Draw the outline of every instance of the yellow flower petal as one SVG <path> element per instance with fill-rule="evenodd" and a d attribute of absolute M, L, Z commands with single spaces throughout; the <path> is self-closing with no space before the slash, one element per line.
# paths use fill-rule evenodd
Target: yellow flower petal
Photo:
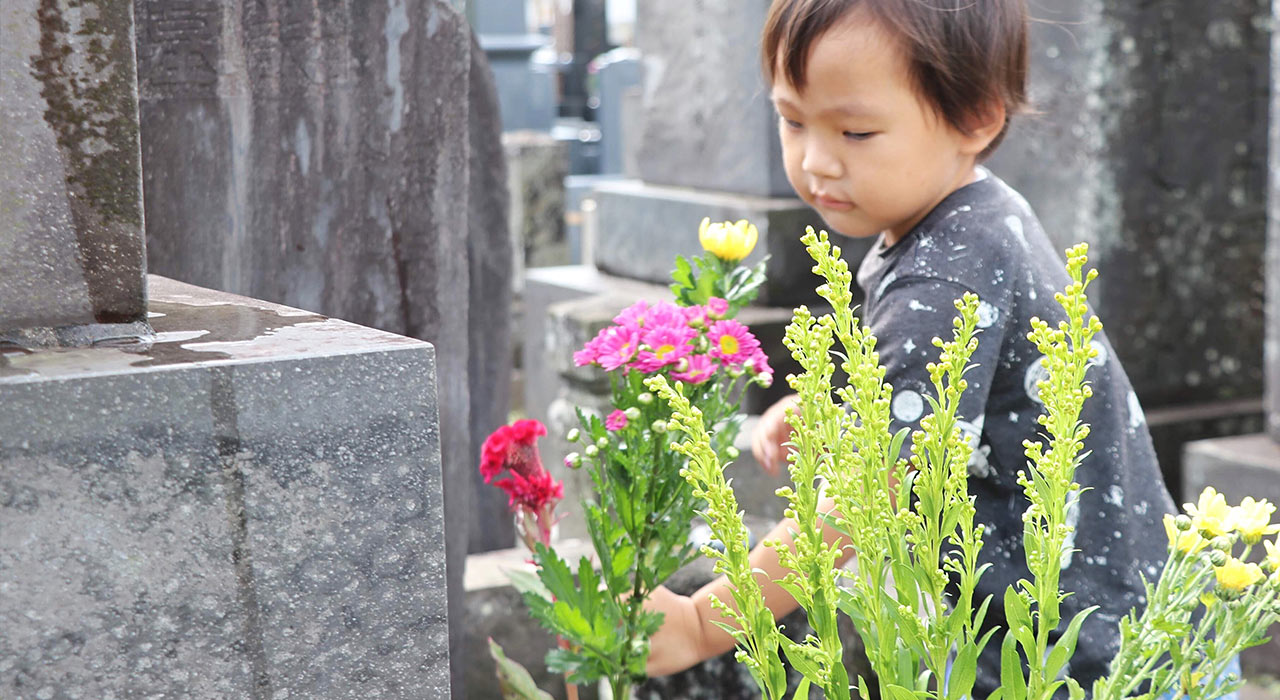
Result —
<path fill-rule="evenodd" d="M 745 219 L 734 222 L 722 222 L 712 223 L 705 217 L 699 229 L 699 239 L 703 248 L 717 257 L 728 262 L 737 262 L 750 254 L 758 240 L 758 229 Z"/>
<path fill-rule="evenodd" d="M 1264 536 L 1280 532 L 1280 524 L 1271 524 L 1270 519 L 1276 507 L 1265 500 L 1256 501 L 1251 497 L 1246 497 L 1233 511 L 1234 529 L 1239 532 L 1247 544 L 1253 545 L 1260 541 Z"/>
<path fill-rule="evenodd" d="M 1238 593 L 1264 578 L 1264 574 L 1256 563 L 1246 563 L 1232 557 L 1223 566 L 1215 567 L 1215 576 L 1220 587 L 1234 593 Z"/>
<path fill-rule="evenodd" d="M 1208 545 L 1208 541 L 1199 535 L 1194 529 L 1183 532 L 1177 530 L 1174 516 L 1170 514 L 1165 514 L 1163 521 L 1171 546 L 1176 546 L 1179 551 L 1188 554 L 1193 554 L 1203 549 Z"/>
<path fill-rule="evenodd" d="M 1207 487 L 1200 496 L 1197 504 L 1185 504 L 1184 508 L 1193 519 L 1193 528 L 1206 538 L 1217 537 L 1231 532 L 1234 528 L 1235 511 L 1226 504 L 1225 497 L 1212 487 Z"/>

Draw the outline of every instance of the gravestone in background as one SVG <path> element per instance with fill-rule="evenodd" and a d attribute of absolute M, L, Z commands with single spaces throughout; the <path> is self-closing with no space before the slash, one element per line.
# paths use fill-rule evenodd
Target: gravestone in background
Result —
<path fill-rule="evenodd" d="M 1040 114 L 1018 117 L 1008 139 L 992 159 L 991 168 L 1026 196 L 1061 249 L 1084 240 L 1101 275 L 1090 294 L 1145 408 L 1170 488 L 1178 494 L 1180 444 L 1190 439 L 1261 430 L 1259 399 L 1263 378 L 1262 264 L 1265 229 L 1270 10 L 1267 2 L 1236 0 L 1210 3 L 1050 0 L 1033 3 L 1031 99 Z"/>
<path fill-rule="evenodd" d="M 506 423 L 511 390 L 513 334 L 509 311 L 512 305 L 511 272 L 515 255 L 508 228 L 508 214 L 512 202 L 506 185 L 508 169 L 502 145 L 502 130 L 493 75 L 473 33 L 471 51 L 468 131 L 470 144 L 468 209 L 469 311 L 470 320 L 468 374 L 470 393 L 470 455 L 479 455 L 485 438 L 498 426 Z M 472 505 L 468 552 L 478 552 L 510 547 L 516 538 L 505 494 L 484 482 L 477 467 L 471 471 Z"/>
<path fill-rule="evenodd" d="M 142 145 L 151 270 L 188 282 L 272 301 L 431 341 L 437 352 L 450 586 L 451 625 L 461 626 L 461 592 L 476 455 L 471 436 L 470 328 L 472 311 L 506 321 L 500 295 L 477 309 L 470 308 L 468 239 L 470 31 L 456 8 L 440 0 L 326 6 L 270 0 L 243 4 L 208 0 L 186 3 L 140 0 L 137 6 Z"/>
<path fill-rule="evenodd" d="M 0 174 L 7 180 L 0 203 L 0 339 L 31 345 L 74 345 L 146 335 L 145 261 L 135 71 L 130 3 L 102 0 L 83 3 L 6 0 L 0 8 Z"/>

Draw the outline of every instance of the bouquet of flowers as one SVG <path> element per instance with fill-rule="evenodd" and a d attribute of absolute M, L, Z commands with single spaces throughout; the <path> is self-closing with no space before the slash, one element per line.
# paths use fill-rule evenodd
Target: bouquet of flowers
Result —
<path fill-rule="evenodd" d="M 669 405 L 656 399 L 644 383 L 651 377 L 663 377 L 687 387 L 687 398 L 716 433 L 708 448 L 725 461 L 738 457 L 733 444 L 741 426 L 740 403 L 747 384 L 770 385 L 773 373 L 756 337 L 733 316 L 754 298 L 764 279 L 765 260 L 750 268 L 740 264 L 757 243 L 758 231 L 746 221 L 714 223 L 704 219 L 698 233 L 705 253 L 691 260 L 678 256 L 671 287 L 676 301 L 639 301 L 623 310 L 573 357 L 577 366 L 598 366 L 609 378 L 612 410 L 603 417 L 578 409 L 579 426 L 566 437 L 580 448 L 565 458 L 570 469 L 587 469 L 595 492 L 580 504 L 596 556 L 581 558 L 573 568 L 557 554 L 549 538 L 555 504 L 563 497 L 563 489 L 546 475 L 536 458 L 504 459 L 511 476 L 495 484 L 508 492 L 523 538 L 531 550 L 538 573 L 509 572 L 535 618 L 562 641 L 547 657 L 548 666 L 575 684 L 607 679 L 615 698 L 627 698 L 632 684 L 644 679 L 649 639 L 661 624 L 661 615 L 643 610 L 645 597 L 698 554 L 690 541 L 691 523 L 703 503 L 681 474 L 687 458 L 668 449 Z M 511 454 L 509 447 L 545 428 L 526 420 L 494 433 L 494 454 Z M 498 474 L 486 443 L 484 464 L 486 479 Z M 518 691 L 508 683 L 509 697 L 536 697 L 532 690 Z M 502 660 L 504 680 L 520 674 Z"/>
<path fill-rule="evenodd" d="M 806 611 L 816 634 L 798 643 L 782 636 L 767 608 L 748 558 L 744 524 L 721 467 L 724 461 L 704 415 L 690 403 L 688 388 L 655 375 L 645 385 L 674 410 L 665 426 L 685 440 L 671 446 L 691 460 L 685 475 L 706 504 L 706 519 L 725 550 L 703 549 L 729 578 L 735 605 L 718 604 L 738 642 L 738 654 L 768 699 L 783 698 L 786 688 L 781 653 L 805 676 L 795 698 L 807 698 L 811 684 L 830 698 L 870 697 L 867 678 L 852 682 L 843 666 L 834 610 L 847 612 L 865 643 L 881 697 L 896 700 L 960 700 L 971 695 L 978 653 L 991 641 L 1001 646 L 1001 686 L 992 698 L 1047 700 L 1062 690 L 1076 700 L 1086 693 L 1066 672 L 1089 607 L 1067 621 L 1060 618 L 1062 554 L 1069 549 L 1067 506 L 1081 487 L 1073 480 L 1089 427 L 1079 421 L 1081 407 L 1091 393 L 1084 374 L 1095 351 L 1089 342 L 1102 325 L 1089 311 L 1085 292 L 1097 271 L 1084 272 L 1087 250 L 1083 244 L 1068 251 L 1069 286 L 1056 296 L 1068 319 L 1055 328 L 1037 319 L 1028 336 L 1046 357 L 1047 379 L 1039 383 L 1046 442 L 1026 442 L 1027 467 L 1018 477 L 1030 504 L 1023 518 L 1029 576 L 1007 590 L 1001 602 L 1008 625 L 997 641 L 981 625 L 991 600 L 974 601 L 982 536 L 968 491 L 966 466 L 971 448 L 957 427 L 956 413 L 970 356 L 976 347 L 977 299 L 971 294 L 958 301 L 953 339 L 934 339 L 940 355 L 929 367 L 936 394 L 928 400 L 933 410 L 912 436 L 909 460 L 901 455 L 907 431 L 889 434 L 891 390 L 875 351 L 876 339 L 851 313 L 850 272 L 826 237 L 810 230 L 803 239 L 825 283 L 818 289 L 834 310 L 817 319 L 804 307 L 797 309 L 785 341 L 804 371 L 787 379 L 801 398 L 788 419 L 794 429 L 790 474 L 795 487 L 780 489 L 799 528 L 792 547 L 779 548 L 779 560 L 792 571 L 781 582 Z M 1157 582 L 1147 584 L 1147 607 L 1120 621 L 1121 643 L 1108 675 L 1093 686 L 1093 698 L 1118 699 L 1141 691 L 1149 699 L 1170 691 L 1191 698 L 1217 698 L 1241 683 L 1224 669 L 1240 650 L 1261 642 L 1266 628 L 1280 618 L 1280 542 L 1262 540 L 1280 529 L 1269 521 L 1275 507 L 1249 498 L 1234 508 L 1210 488 L 1182 516 L 1168 518 L 1169 558 Z M 834 570 L 837 553 L 819 532 L 824 519 L 842 531 L 858 556 L 857 573 Z M 839 358 L 850 383 L 833 392 L 845 405 L 832 401 L 833 356 Z M 822 479 L 835 503 L 834 513 L 819 513 L 817 483 Z M 1266 549 L 1262 566 L 1244 559 L 1261 542 Z"/>

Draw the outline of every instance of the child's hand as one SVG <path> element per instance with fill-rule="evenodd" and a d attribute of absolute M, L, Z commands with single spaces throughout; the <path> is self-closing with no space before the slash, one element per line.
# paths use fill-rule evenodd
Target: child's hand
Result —
<path fill-rule="evenodd" d="M 692 598 L 677 594 L 660 585 L 645 602 L 645 610 L 661 612 L 665 615 L 662 625 L 651 639 L 646 669 L 647 675 L 654 677 L 666 675 L 686 669 L 704 659 L 701 649 L 702 643 L 703 624 Z"/>
<path fill-rule="evenodd" d="M 767 474 L 776 476 L 785 462 L 785 445 L 791 438 L 791 426 L 785 421 L 785 413 L 787 408 L 796 404 L 799 396 L 792 393 L 776 402 L 763 413 L 752 434 L 752 454 Z"/>

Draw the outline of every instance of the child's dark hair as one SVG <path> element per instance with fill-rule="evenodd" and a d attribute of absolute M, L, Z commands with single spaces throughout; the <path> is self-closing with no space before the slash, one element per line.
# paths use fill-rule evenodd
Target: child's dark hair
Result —
<path fill-rule="evenodd" d="M 953 127 L 967 134 L 969 125 L 992 103 L 1002 103 L 1007 113 L 1005 127 L 980 156 L 985 159 L 1000 144 L 1007 130 L 1008 117 L 1025 109 L 1028 65 L 1027 12 L 1024 0 L 774 0 L 769 11 L 762 38 L 762 60 L 766 77 L 772 83 L 780 75 L 799 91 L 805 88 L 807 63 L 814 41 L 856 10 L 865 11 L 901 41 L 918 93 Z"/>

